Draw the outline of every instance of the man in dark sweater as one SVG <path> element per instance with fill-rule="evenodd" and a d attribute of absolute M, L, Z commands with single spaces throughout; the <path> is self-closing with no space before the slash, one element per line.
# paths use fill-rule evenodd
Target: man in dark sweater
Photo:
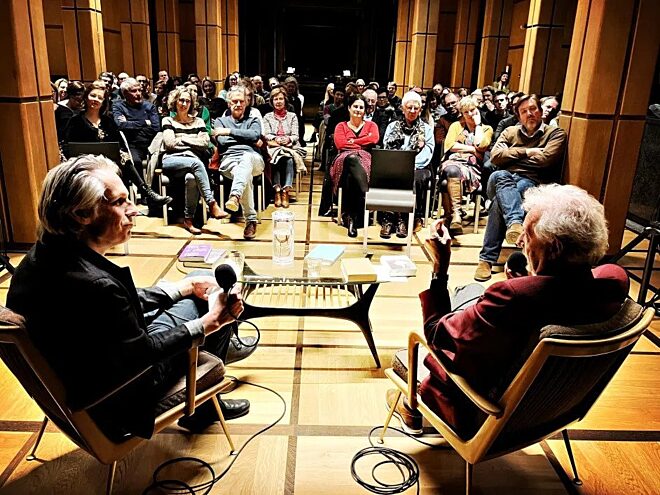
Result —
<path fill-rule="evenodd" d="M 482 249 L 479 255 L 479 262 L 474 279 L 480 281 L 491 279 L 492 265 L 497 261 L 504 239 L 513 245 L 523 231 L 522 225 L 524 214 L 522 203 L 524 192 L 531 187 L 546 183 L 555 182 L 559 179 L 560 166 L 566 144 L 566 133 L 561 129 L 543 124 L 540 103 L 536 95 L 525 95 L 519 99 L 516 110 L 521 124 L 507 128 L 502 134 L 491 151 L 491 162 L 500 169 L 491 174 L 487 187 L 487 195 L 492 201 Z"/>

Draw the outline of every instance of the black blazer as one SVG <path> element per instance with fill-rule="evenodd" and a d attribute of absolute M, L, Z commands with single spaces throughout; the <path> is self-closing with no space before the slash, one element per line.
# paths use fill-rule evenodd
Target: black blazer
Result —
<path fill-rule="evenodd" d="M 104 133 L 103 139 L 100 139 L 99 130 L 88 121 L 83 111 L 70 119 L 65 134 L 64 143 L 75 142 L 121 142 L 118 128 L 112 117 L 108 115 L 102 115 L 100 122 L 99 127 Z"/>
<path fill-rule="evenodd" d="M 144 314 L 154 310 L 170 308 L 174 301 L 160 288 L 136 289 L 129 268 L 121 268 L 79 242 L 52 236 L 48 236 L 32 248 L 17 268 L 12 280 L 7 299 L 7 306 L 26 318 L 26 326 L 35 344 L 64 383 L 69 406 L 75 410 L 85 407 L 153 364 L 147 372 L 113 397 L 90 409 L 90 413 L 108 435 L 117 439 L 128 433 L 148 438 L 152 435 L 158 389 L 162 385 L 175 356 L 181 359 L 192 345 L 192 338 L 188 329 L 182 324 L 167 332 L 148 333 Z"/>

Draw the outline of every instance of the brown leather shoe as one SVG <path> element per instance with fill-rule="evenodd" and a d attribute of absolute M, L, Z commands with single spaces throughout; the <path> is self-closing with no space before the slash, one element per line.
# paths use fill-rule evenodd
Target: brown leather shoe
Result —
<path fill-rule="evenodd" d="M 401 238 L 406 238 L 408 234 L 406 222 L 404 220 L 400 219 L 397 225 L 396 230 L 396 237 Z"/>
<path fill-rule="evenodd" d="M 212 201 L 214 202 L 209 203 L 209 212 L 211 217 L 215 219 L 220 219 L 225 218 L 229 216 L 229 214 L 221 209 L 216 201 Z"/>
<path fill-rule="evenodd" d="M 518 223 L 514 223 L 508 227 L 505 238 L 508 243 L 515 245 L 518 239 L 523 232 L 523 228 L 522 224 Z"/>
<path fill-rule="evenodd" d="M 421 231 L 421 230 L 423 226 L 423 219 L 418 217 L 417 216 L 414 220 L 413 228 L 413 232 L 417 233 L 417 232 Z"/>
<path fill-rule="evenodd" d="M 245 226 L 243 235 L 245 240 L 251 240 L 255 238 L 256 236 L 256 232 L 257 222 L 255 221 L 247 221 Z"/>
<path fill-rule="evenodd" d="M 477 268 L 475 272 L 474 279 L 478 281 L 486 281 L 490 279 L 492 275 L 492 264 L 484 260 L 480 260 L 478 264 Z"/>
<path fill-rule="evenodd" d="M 198 235 L 202 233 L 202 231 L 198 228 L 193 225 L 193 220 L 189 218 L 185 218 L 183 224 L 185 229 L 189 231 L 191 234 Z"/>
<path fill-rule="evenodd" d="M 384 239 L 390 239 L 391 237 L 392 223 L 388 220 L 383 220 L 381 224 L 380 237 Z"/>
<path fill-rule="evenodd" d="M 410 409 L 406 403 L 405 397 L 402 394 L 401 398 L 396 405 L 393 415 L 398 418 L 402 429 L 407 433 L 411 435 L 421 435 L 423 432 L 423 419 L 421 414 L 419 411 Z M 397 398 L 399 391 L 395 389 L 388 389 L 386 397 L 388 411 L 391 408 Z"/>
<path fill-rule="evenodd" d="M 274 205 L 277 209 L 278 208 L 282 206 L 282 191 L 276 189 L 274 195 Z"/>
<path fill-rule="evenodd" d="M 289 208 L 289 199 L 290 201 L 289 194 L 289 190 L 290 189 L 286 188 L 281 191 L 281 206 L 285 208 Z"/>

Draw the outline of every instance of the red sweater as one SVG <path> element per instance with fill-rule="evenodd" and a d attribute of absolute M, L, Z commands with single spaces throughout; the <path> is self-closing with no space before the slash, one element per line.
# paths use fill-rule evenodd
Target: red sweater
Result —
<path fill-rule="evenodd" d="M 357 137 L 354 131 L 348 127 L 348 122 L 340 122 L 335 129 L 334 136 L 335 147 L 340 151 L 347 150 L 363 149 L 368 146 L 378 144 L 379 136 L 378 126 L 373 121 L 365 121 Z M 348 140 L 354 140 L 351 142 Z"/>

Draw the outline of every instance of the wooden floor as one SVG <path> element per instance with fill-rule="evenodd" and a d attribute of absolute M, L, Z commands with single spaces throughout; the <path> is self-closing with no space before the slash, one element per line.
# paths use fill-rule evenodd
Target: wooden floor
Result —
<path fill-rule="evenodd" d="M 339 320 L 284 317 L 256 319 L 263 335 L 259 348 L 250 358 L 227 367 L 229 375 L 274 389 L 283 397 L 287 407 L 282 421 L 248 445 L 225 477 L 210 492 L 214 494 L 340 494 L 367 493 L 351 478 L 350 465 L 353 455 L 368 444 L 367 433 L 385 420 L 385 392 L 390 386 L 381 369 L 376 368 L 359 328 Z M 573 487 L 563 470 L 570 469 L 561 440 L 552 439 L 502 458 L 475 466 L 474 494 L 660 494 L 660 323 L 655 321 L 586 419 L 575 427 L 571 435 L 583 486 Z M 106 469 L 67 439 L 50 425 L 38 451 L 39 461 L 27 462 L 26 457 L 44 415 L 0 362 L 0 494 L 103 494 Z M 115 493 L 139 495 L 150 482 L 154 469 L 169 458 L 192 455 L 209 462 L 217 474 L 230 462 L 227 442 L 217 425 L 200 435 L 189 435 L 174 425 L 138 448 L 118 465 Z M 384 284 L 377 293 L 370 315 L 381 362 L 387 367 L 394 352 L 405 346 L 408 331 L 422 329 L 421 312 L 417 294 L 428 285 L 430 265 L 422 246 L 426 234 L 423 230 L 413 240 L 412 257 L 418 264 L 418 276 L 404 284 Z M 162 227 L 160 220 L 139 216 L 128 256 L 114 254 L 111 261 L 131 268 L 137 286 L 151 285 L 161 278 L 175 280 L 184 276 L 175 268 L 176 253 L 194 238 L 179 226 Z M 420 465 L 422 494 L 461 494 L 464 489 L 464 463 L 451 450 L 433 450 L 391 432 L 385 444 L 411 454 Z M 321 178 L 318 173 L 304 178 L 303 192 L 291 209 L 296 215 L 296 256 L 300 258 L 318 243 L 343 243 L 356 250 L 361 239 L 348 239 L 343 228 L 317 215 Z M 265 262 L 271 254 L 271 205 L 258 229 L 258 238 L 252 242 L 242 241 L 242 226 L 210 221 L 203 235 L 195 238 L 244 251 L 248 261 Z M 243 384 L 228 397 L 249 398 L 252 404 L 250 415 L 229 423 L 237 446 L 243 445 L 250 435 L 277 419 L 284 409 L 280 400 L 269 392 Z M 461 246 L 454 250 L 450 272 L 452 286 L 472 282 L 484 228 L 480 233 L 461 236 Z M 370 249 L 376 256 L 399 252 L 404 243 L 394 238 L 389 243 L 379 240 L 377 227 L 370 228 Z M 192 483 L 207 479 L 207 473 L 191 465 L 170 470 L 166 474 Z M 641 267 L 644 261 L 644 245 L 621 261 L 624 266 Z M 4 303 L 10 281 L 7 275 L 0 279 L 0 302 Z M 12 262 L 19 263 L 21 255 L 11 255 Z M 502 273 L 495 275 L 491 283 L 504 278 Z M 655 286 L 660 285 L 656 272 Z"/>

